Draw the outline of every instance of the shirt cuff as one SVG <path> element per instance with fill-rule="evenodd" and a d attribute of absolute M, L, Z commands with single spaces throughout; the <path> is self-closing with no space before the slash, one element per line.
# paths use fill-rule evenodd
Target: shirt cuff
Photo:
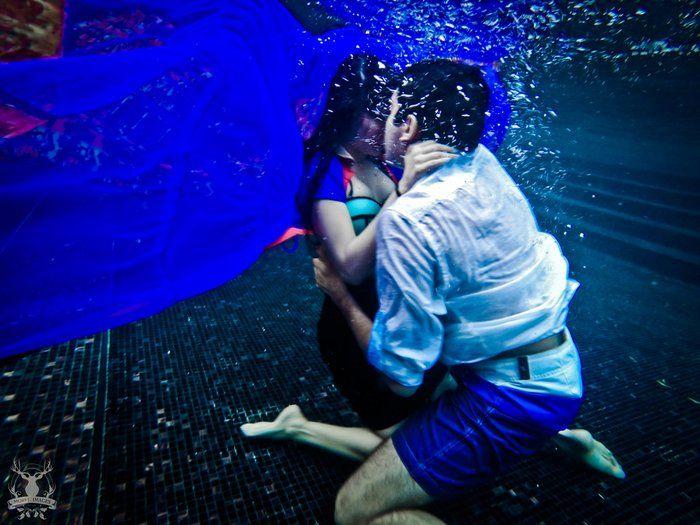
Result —
<path fill-rule="evenodd" d="M 423 372 L 411 367 L 407 367 L 404 359 L 385 349 L 384 342 L 385 327 L 381 313 L 378 313 L 373 324 L 367 356 L 367 360 L 371 365 L 390 379 L 403 386 L 408 387 L 419 387 L 423 382 Z"/>

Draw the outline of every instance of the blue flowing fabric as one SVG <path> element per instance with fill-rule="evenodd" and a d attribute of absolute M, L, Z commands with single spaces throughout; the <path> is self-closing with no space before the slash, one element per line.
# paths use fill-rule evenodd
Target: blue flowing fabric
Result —
<path fill-rule="evenodd" d="M 400 51 L 349 26 L 320 36 L 311 35 L 276 1 L 96 1 L 68 2 L 62 57 L 0 64 L 0 106 L 13 109 L 40 125 L 0 141 L 0 273 L 4 298 L 0 304 L 0 357 L 104 330 L 157 312 L 177 301 L 216 287 L 244 271 L 298 217 L 293 198 L 302 178 L 302 140 L 310 135 L 323 107 L 325 89 L 338 64 L 352 51 L 370 52 L 398 64 Z M 494 100 L 488 140 L 494 148 L 502 139 L 509 112 L 503 88 L 490 69 Z"/>

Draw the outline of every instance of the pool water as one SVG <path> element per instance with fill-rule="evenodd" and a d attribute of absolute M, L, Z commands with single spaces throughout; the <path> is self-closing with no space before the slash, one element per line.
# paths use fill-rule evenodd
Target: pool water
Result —
<path fill-rule="evenodd" d="M 614 452 L 629 477 L 623 481 L 602 478 L 562 459 L 550 447 L 489 487 L 431 510 L 449 523 L 691 523 L 699 521 L 700 473 L 697 468 L 700 436 L 699 339 L 700 276 L 698 99 L 698 6 L 691 2 L 537 3 L 534 10 L 512 9 L 514 27 L 503 39 L 507 48 L 513 32 L 530 33 L 500 66 L 513 108 L 509 135 L 497 154 L 530 199 L 542 228 L 555 234 L 569 260 L 572 276 L 582 283 L 571 306 L 569 327 L 580 349 L 587 396 L 575 425 L 589 429 Z M 302 249 L 290 254 L 276 247 L 240 277 L 219 288 L 180 303 L 155 316 L 90 337 L 70 341 L 0 361 L 0 473 L 8 471 L 13 459 L 49 454 L 54 458 L 57 508 L 47 516 L 51 522 L 326 523 L 331 519 L 334 495 L 355 464 L 298 444 L 244 440 L 238 426 L 247 421 L 271 418 L 288 404 L 298 403 L 310 419 L 347 425 L 360 423 L 336 389 L 315 345 L 315 324 L 321 304 L 307 253 Z M 442 2 L 427 2 L 421 10 L 402 2 L 375 16 L 415 17 L 417 30 L 439 38 Z M 345 15 L 371 25 L 364 2 L 349 2 Z M 13 513 L 3 505 L 0 520 L 9 521 Z"/>

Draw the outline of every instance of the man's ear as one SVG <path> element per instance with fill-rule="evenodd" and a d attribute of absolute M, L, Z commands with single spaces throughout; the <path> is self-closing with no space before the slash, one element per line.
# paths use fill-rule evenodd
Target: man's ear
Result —
<path fill-rule="evenodd" d="M 413 114 L 409 114 L 406 120 L 402 126 L 402 131 L 399 140 L 403 142 L 411 143 L 417 140 L 420 132 L 418 124 L 417 117 Z"/>

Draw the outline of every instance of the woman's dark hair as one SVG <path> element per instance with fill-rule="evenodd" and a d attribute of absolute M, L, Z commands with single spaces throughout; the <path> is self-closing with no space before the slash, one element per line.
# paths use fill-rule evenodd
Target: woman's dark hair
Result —
<path fill-rule="evenodd" d="M 304 160 L 306 166 L 310 166 L 313 160 L 314 169 L 306 174 L 297 198 L 297 204 L 304 222 L 307 227 L 311 224 L 311 205 L 314 197 L 337 149 L 343 144 L 353 139 L 357 134 L 363 115 L 367 114 L 383 121 L 389 114 L 393 75 L 390 69 L 372 55 L 354 54 L 345 59 L 340 65 L 331 81 L 324 110 L 314 133 L 304 144 Z"/>
<path fill-rule="evenodd" d="M 401 85 L 398 88 L 398 98 L 400 105 L 396 120 L 403 123 L 410 113 L 416 115 L 421 133 L 421 140 L 432 140 L 449 145 L 461 150 L 471 151 L 478 145 L 484 128 L 485 117 L 489 102 L 489 89 L 480 68 L 460 62 L 446 59 L 420 61 L 410 66 L 404 71 Z"/>

